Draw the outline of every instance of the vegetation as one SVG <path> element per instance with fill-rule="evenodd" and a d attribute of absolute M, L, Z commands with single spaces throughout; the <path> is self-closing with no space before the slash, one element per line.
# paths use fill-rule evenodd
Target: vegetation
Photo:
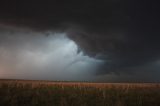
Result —
<path fill-rule="evenodd" d="M 6 80 L 2 80 L 4 81 L 0 81 L 0 106 L 160 106 L 160 85 L 158 84 L 120 84 L 98 83 L 82 83 L 56 82 L 34 81 L 22 81 Z"/>

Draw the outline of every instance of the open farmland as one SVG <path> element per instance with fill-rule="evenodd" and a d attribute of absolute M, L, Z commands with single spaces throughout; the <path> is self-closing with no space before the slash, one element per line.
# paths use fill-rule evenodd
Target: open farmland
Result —
<path fill-rule="evenodd" d="M 89 83 L 69 82 L 60 82 L 40 81 L 36 81 L 16 80 L 0 80 L 0 106 L 160 106 L 160 84 L 146 83 Z"/>

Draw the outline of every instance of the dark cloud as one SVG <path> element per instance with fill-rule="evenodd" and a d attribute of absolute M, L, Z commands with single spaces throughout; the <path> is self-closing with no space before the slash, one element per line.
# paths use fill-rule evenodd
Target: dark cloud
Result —
<path fill-rule="evenodd" d="M 160 19 L 158 1 L 150 0 L 142 1 L 134 0 L 103 0 L 99 1 L 83 0 L 75 1 L 67 0 L 48 0 L 30 1 L 14 0 L 10 1 L 8 0 L 4 0 L 6 1 L 0 4 L 0 20 L 1 24 L 6 25 L 25 27 L 35 30 L 40 31 L 53 30 L 67 33 L 68 37 L 75 41 L 79 45 L 79 49 L 83 51 L 88 55 L 97 58 L 105 60 L 106 62 L 96 74 L 104 74 L 112 72 L 117 73 L 137 72 L 138 71 L 146 72 L 150 71 L 145 69 L 149 65 L 160 59 L 160 38 L 159 33 L 160 24 L 159 17 Z M 150 70 L 154 70 L 155 66 L 151 65 Z M 136 67 L 142 67 L 140 68 L 135 68 Z M 48 33 L 46 36 L 50 35 Z"/>

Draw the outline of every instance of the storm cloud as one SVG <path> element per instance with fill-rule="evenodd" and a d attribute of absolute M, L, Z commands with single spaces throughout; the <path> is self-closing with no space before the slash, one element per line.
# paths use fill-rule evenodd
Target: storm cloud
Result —
<path fill-rule="evenodd" d="M 76 57 L 75 61 L 71 61 L 69 60 L 73 67 L 77 65 L 77 58 L 87 58 L 86 61 L 90 61 L 88 66 L 92 68 L 91 69 L 84 66 L 85 68 L 91 70 L 95 68 L 91 66 L 98 66 L 96 71 L 88 71 L 94 74 L 92 76 L 94 80 L 99 81 L 160 81 L 159 77 L 160 71 L 159 72 L 160 50 L 160 35 L 159 37 L 160 32 L 159 9 L 158 2 L 153 0 L 154 1 L 146 0 L 145 2 L 136 0 L 110 0 L 92 1 L 88 0 L 74 1 L 62 1 L 57 0 L 51 1 L 52 0 L 26 1 L 14 0 L 10 1 L 6 1 L 0 4 L 0 22 L 2 27 L 0 33 L 1 33 L 0 46 L 7 47 L 9 52 L 16 52 L 12 54 L 18 54 L 22 51 L 24 52 L 23 54 L 27 55 L 28 49 L 35 52 L 30 58 L 34 55 L 34 57 L 38 56 L 37 58 L 50 53 L 47 49 L 50 49 L 48 45 L 51 39 L 53 39 L 52 42 L 56 42 L 52 45 L 57 45 L 58 39 L 60 44 L 57 48 L 61 48 L 66 45 L 71 41 L 72 49 L 68 49 L 68 54 L 73 55 L 69 57 Z M 11 31 L 7 26 L 11 26 L 14 28 L 18 28 L 18 31 Z M 28 29 L 32 31 L 25 32 L 24 29 Z M 91 79 L 86 73 L 86 78 Z M 10 62 L 15 59 L 10 58 Z M 20 33 L 23 33 L 23 36 L 20 36 Z M 52 63 L 52 61 L 47 61 L 48 63 Z M 11 35 L 9 38 L 5 36 Z M 63 55 L 67 55 L 64 51 Z M 60 60 L 63 60 L 63 56 L 62 56 Z M 52 67 L 49 69 L 57 69 Z M 25 41 L 31 41 L 31 44 L 28 42 Z M 55 32 L 60 33 L 56 35 Z M 3 51 L 4 47 L 0 50 Z M 62 35 L 65 35 L 64 39 Z M 10 42 L 9 39 L 13 39 Z M 24 31 L 20 31 L 19 28 L 22 30 Z M 47 51 L 44 53 L 45 49 Z M 98 64 L 102 62 L 102 64 Z M 3 43 L 8 42 L 10 43 Z M 26 46 L 31 45 L 33 46 Z"/>

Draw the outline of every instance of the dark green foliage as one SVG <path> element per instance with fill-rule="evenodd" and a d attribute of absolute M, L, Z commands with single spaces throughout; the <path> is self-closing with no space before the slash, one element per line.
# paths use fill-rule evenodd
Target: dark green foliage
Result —
<path fill-rule="evenodd" d="M 95 88 L 94 86 L 78 85 L 63 85 L 63 83 L 58 85 L 54 84 L 37 84 L 35 85 L 31 83 L 24 84 L 22 83 L 17 83 L 13 82 L 11 83 L 1 83 L 0 86 L 0 106 L 160 106 L 160 88 L 159 86 L 141 87 L 136 86 L 136 87 L 133 86 L 129 87 L 125 85 L 119 86 L 120 87 L 110 85 L 106 85 L 106 87 L 97 87 L 95 83 Z"/>

